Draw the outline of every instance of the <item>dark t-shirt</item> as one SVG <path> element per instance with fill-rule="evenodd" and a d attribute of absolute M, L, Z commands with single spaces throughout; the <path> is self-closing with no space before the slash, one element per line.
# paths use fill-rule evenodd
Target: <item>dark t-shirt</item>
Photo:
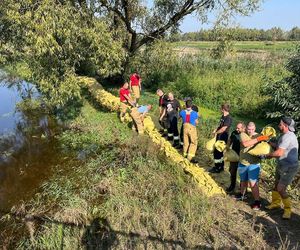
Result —
<path fill-rule="evenodd" d="M 192 110 L 196 112 L 199 112 L 199 110 L 197 106 L 196 105 L 192 105 Z"/>
<path fill-rule="evenodd" d="M 165 95 L 161 95 L 163 96 L 159 97 L 159 107 L 164 107 L 164 109 L 167 105 L 168 101 L 168 97 Z"/>
<path fill-rule="evenodd" d="M 173 117 L 178 117 L 178 112 L 180 108 L 180 104 L 178 100 L 176 99 L 175 99 L 171 101 L 169 100 L 167 103 L 166 109 L 167 113 L 167 117 L 170 119 L 173 119 Z"/>
<path fill-rule="evenodd" d="M 239 156 L 240 150 L 240 132 L 239 134 L 236 130 L 232 132 L 230 136 L 230 140 L 232 144 L 232 148 Z"/>
<path fill-rule="evenodd" d="M 216 129 L 218 130 L 224 126 L 227 126 L 227 128 L 224 133 L 226 132 L 228 135 L 230 128 L 230 127 L 232 123 L 232 119 L 230 115 L 224 116 L 223 114 L 222 117 L 220 119 L 219 127 Z"/>

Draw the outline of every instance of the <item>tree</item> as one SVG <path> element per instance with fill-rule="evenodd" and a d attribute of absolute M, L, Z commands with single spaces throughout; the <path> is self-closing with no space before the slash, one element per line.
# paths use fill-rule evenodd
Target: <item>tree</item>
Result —
<path fill-rule="evenodd" d="M 94 75 L 96 71 L 99 76 L 106 77 L 120 72 L 122 63 L 124 59 L 124 53 L 122 45 L 119 41 L 115 41 L 106 23 L 102 20 L 98 18 L 92 18 L 89 11 L 83 11 L 82 7 L 75 5 L 71 2 L 61 3 L 66 1 L 46 0 L 42 1 L 28 0 L 19 0 L 15 1 L 7 0 L 3 0 L 0 4 L 0 9 L 1 13 L 0 20 L 0 24 L 1 33 L 5 35 L 1 37 L 0 47 L 2 62 L 21 62 L 27 66 L 29 70 L 29 74 L 27 74 L 27 80 L 35 82 L 38 88 L 47 98 L 47 102 L 53 107 L 60 108 L 80 97 L 81 87 L 76 79 L 77 74 Z"/>
<path fill-rule="evenodd" d="M 277 82 L 268 84 L 266 89 L 266 93 L 272 93 L 272 97 L 270 105 L 270 111 L 266 114 L 272 118 L 281 117 L 284 115 L 289 115 L 294 119 L 297 124 L 297 130 L 298 138 L 300 135 L 300 46 L 298 46 L 296 50 L 294 55 L 288 60 L 286 67 L 289 72 L 290 72 L 290 76 L 287 77 Z"/>

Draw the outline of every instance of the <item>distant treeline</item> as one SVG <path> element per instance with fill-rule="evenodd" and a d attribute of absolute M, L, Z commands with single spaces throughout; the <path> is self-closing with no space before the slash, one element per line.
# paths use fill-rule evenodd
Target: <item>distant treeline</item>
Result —
<path fill-rule="evenodd" d="M 265 30 L 263 29 L 236 28 L 231 28 L 219 30 L 208 30 L 202 29 L 198 32 L 178 33 L 170 35 L 169 40 L 173 42 L 182 41 L 217 41 L 225 37 L 226 37 L 232 40 L 241 41 L 300 41 L 300 27 L 294 27 L 289 31 L 285 31 L 277 27 Z"/>

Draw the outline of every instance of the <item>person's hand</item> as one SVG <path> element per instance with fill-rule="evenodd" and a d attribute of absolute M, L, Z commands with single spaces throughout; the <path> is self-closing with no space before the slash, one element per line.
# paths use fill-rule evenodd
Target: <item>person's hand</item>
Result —
<path fill-rule="evenodd" d="M 258 157 L 262 160 L 268 159 L 267 158 L 265 154 L 261 155 L 258 155 Z"/>
<path fill-rule="evenodd" d="M 265 141 L 267 141 L 271 138 L 267 137 L 269 136 L 263 135 L 261 136 L 260 136 L 256 138 L 258 142 Z"/>

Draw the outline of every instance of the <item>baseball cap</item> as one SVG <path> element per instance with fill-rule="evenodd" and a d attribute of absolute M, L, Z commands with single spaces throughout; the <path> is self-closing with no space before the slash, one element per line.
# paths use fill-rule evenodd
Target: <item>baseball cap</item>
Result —
<path fill-rule="evenodd" d="M 185 97 L 184 100 L 184 102 L 188 101 L 188 100 L 192 101 L 192 98 L 190 97 Z"/>
<path fill-rule="evenodd" d="M 295 122 L 292 118 L 288 117 L 283 117 L 282 120 L 282 122 L 286 124 L 288 127 L 289 131 L 294 132 L 295 132 Z"/>

